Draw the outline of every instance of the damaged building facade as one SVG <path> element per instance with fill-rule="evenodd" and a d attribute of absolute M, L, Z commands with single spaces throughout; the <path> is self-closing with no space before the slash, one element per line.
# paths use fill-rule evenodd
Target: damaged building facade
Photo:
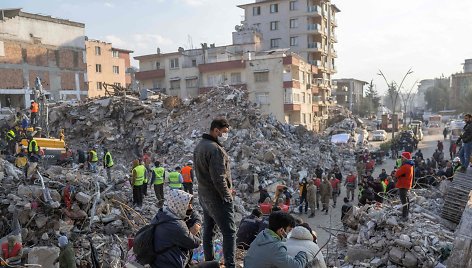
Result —
<path fill-rule="evenodd" d="M 29 107 L 30 100 L 36 77 L 39 77 L 47 96 L 52 100 L 69 99 L 82 99 L 87 97 L 86 80 L 85 34 L 85 24 L 43 15 L 24 12 L 20 9 L 2 9 L 0 13 L 0 58 L 0 102 L 2 107 Z"/>

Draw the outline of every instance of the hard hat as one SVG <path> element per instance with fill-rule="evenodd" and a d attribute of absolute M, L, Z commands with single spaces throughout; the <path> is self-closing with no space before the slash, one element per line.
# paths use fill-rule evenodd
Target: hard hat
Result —
<path fill-rule="evenodd" d="M 454 163 L 460 162 L 460 158 L 459 157 L 455 157 L 453 160 Z"/>
<path fill-rule="evenodd" d="M 35 102 L 33 101 L 35 100 L 31 100 L 31 103 Z"/>
<path fill-rule="evenodd" d="M 94 149 L 98 149 L 100 147 L 98 145 L 94 145 L 93 147 Z"/>
<path fill-rule="evenodd" d="M 190 159 L 187 163 L 187 164 L 192 165 L 193 165 L 193 161 L 191 160 Z"/>

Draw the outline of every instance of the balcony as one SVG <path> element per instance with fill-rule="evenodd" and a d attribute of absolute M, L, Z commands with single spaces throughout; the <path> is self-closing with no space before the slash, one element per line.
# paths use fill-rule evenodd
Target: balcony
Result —
<path fill-rule="evenodd" d="M 333 42 L 337 43 L 338 41 L 336 34 L 333 33 L 332 32 L 330 37 L 332 41 L 333 39 Z"/>
<path fill-rule="evenodd" d="M 308 51 L 311 52 L 321 52 L 322 48 L 322 44 L 318 42 L 311 42 L 313 43 L 308 43 Z"/>
<path fill-rule="evenodd" d="M 307 24 L 307 31 L 311 33 L 321 33 L 321 25 L 319 24 Z"/>
<path fill-rule="evenodd" d="M 315 95 L 318 95 L 319 93 L 319 88 L 315 85 L 311 85 L 311 93 Z"/>
<path fill-rule="evenodd" d="M 337 27 L 338 26 L 337 21 L 337 19 L 333 16 L 331 16 L 331 22 L 333 25 L 333 26 Z"/>
<path fill-rule="evenodd" d="M 292 65 L 299 66 L 300 64 L 300 60 L 295 57 L 291 56 L 285 56 L 287 57 L 283 57 L 283 64 L 286 65 Z"/>
<path fill-rule="evenodd" d="M 156 69 L 158 70 L 153 70 L 136 72 L 135 75 L 136 80 L 144 80 L 156 78 L 164 78 L 165 76 L 165 70 L 163 69 Z"/>
<path fill-rule="evenodd" d="M 284 81 L 283 84 L 283 88 L 293 88 L 300 89 L 300 82 L 295 80 L 291 80 L 293 81 Z"/>
<path fill-rule="evenodd" d="M 284 104 L 284 112 L 288 112 L 301 111 L 301 104 L 295 104 L 291 103 L 293 104 Z"/>
<path fill-rule="evenodd" d="M 307 12 L 309 16 L 322 16 L 322 8 L 320 6 L 316 6 L 316 5 L 314 6 L 308 6 L 307 8 Z"/>
<path fill-rule="evenodd" d="M 319 112 L 319 108 L 318 104 L 313 104 L 312 107 L 312 112 L 314 113 Z"/>

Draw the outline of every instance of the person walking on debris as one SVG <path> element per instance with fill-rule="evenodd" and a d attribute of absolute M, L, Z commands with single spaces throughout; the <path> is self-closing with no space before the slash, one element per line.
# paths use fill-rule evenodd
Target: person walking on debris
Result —
<path fill-rule="evenodd" d="M 89 170 L 92 172 L 96 173 L 97 171 L 98 154 L 97 153 L 98 145 L 94 145 L 90 150 L 88 154 L 88 160 Z"/>
<path fill-rule="evenodd" d="M 332 187 L 332 194 L 333 204 L 333 208 L 335 208 L 337 203 L 337 197 L 339 196 L 340 192 L 340 180 L 334 177 L 334 176 L 330 178 L 330 183 Z"/>
<path fill-rule="evenodd" d="M 193 194 L 193 185 L 194 175 L 193 166 L 193 162 L 194 161 L 190 160 L 186 163 L 188 164 L 182 168 L 181 173 L 181 174 L 183 178 L 183 185 L 184 191 L 188 193 Z"/>
<path fill-rule="evenodd" d="M 72 245 L 68 240 L 69 239 L 65 236 L 60 236 L 58 239 L 58 243 L 60 250 L 59 256 L 54 263 L 60 262 L 59 263 L 59 268 L 76 268 L 75 254 Z"/>
<path fill-rule="evenodd" d="M 38 123 L 38 117 L 39 107 L 38 103 L 37 103 L 33 100 L 31 100 L 30 113 L 31 111 L 31 125 L 34 127 L 36 127 Z"/>
<path fill-rule="evenodd" d="M 304 268 L 309 261 L 307 253 L 303 250 L 297 253 L 295 257 L 291 257 L 288 253 L 287 247 L 284 243 L 288 233 L 295 227 L 295 219 L 290 214 L 279 211 L 277 211 L 270 214 L 269 219 L 269 224 L 268 228 L 259 233 L 256 238 L 251 244 L 249 249 L 244 259 L 244 267 L 251 268 L 271 268 L 275 267 L 284 268 Z"/>
<path fill-rule="evenodd" d="M 302 214 L 303 212 L 303 205 L 305 208 L 305 214 L 309 213 L 308 212 L 307 192 L 307 190 L 308 184 L 306 178 L 303 178 L 301 182 L 299 184 L 299 192 L 300 198 L 299 213 Z"/>
<path fill-rule="evenodd" d="M 111 168 L 112 168 L 114 164 L 113 159 L 110 152 L 109 153 L 108 149 L 104 148 L 105 155 L 104 156 L 103 162 L 103 166 L 106 170 L 107 177 L 109 182 L 111 182 Z"/>
<path fill-rule="evenodd" d="M 352 173 L 354 172 L 349 172 L 349 173 L 344 184 L 344 185 L 346 188 L 346 195 L 348 199 L 350 198 L 352 202 L 354 200 L 355 188 L 356 190 L 357 182 L 357 177 Z"/>
<path fill-rule="evenodd" d="M 450 159 L 453 160 L 456 155 L 457 151 L 457 144 L 451 140 L 449 149 Z"/>
<path fill-rule="evenodd" d="M 159 161 L 155 161 L 153 171 L 152 169 L 151 185 L 154 185 L 154 190 L 157 201 L 157 205 L 159 209 L 160 208 L 163 207 L 164 201 L 165 200 L 164 195 L 164 185 L 165 171 L 164 167 L 162 167 L 160 162 Z"/>
<path fill-rule="evenodd" d="M 311 212 L 309 216 L 309 218 L 313 218 L 315 215 L 316 204 L 317 196 L 316 198 L 317 192 L 317 188 L 314 184 L 314 180 L 310 180 L 308 184 L 307 191 L 307 197 L 306 195 L 307 202 Z"/>
<path fill-rule="evenodd" d="M 328 213 L 329 205 L 329 201 L 331 198 L 333 190 L 331 183 L 328 180 L 326 176 L 324 176 L 320 185 L 320 189 L 321 201 L 323 206 L 323 210 L 321 211 L 325 211 L 326 216 Z"/>
<path fill-rule="evenodd" d="M 408 193 L 412 186 L 413 177 L 414 163 L 411 159 L 411 154 L 408 152 L 404 152 L 401 154 L 402 160 L 402 165 L 397 171 L 395 175 L 397 179 L 396 188 L 398 188 L 399 195 L 402 205 L 402 220 L 407 222 L 409 211 L 409 200 Z"/>
<path fill-rule="evenodd" d="M 182 174 L 180 173 L 181 169 L 178 165 L 177 167 L 175 167 L 174 171 L 171 172 L 170 171 L 168 181 L 169 179 L 169 186 L 171 189 L 175 189 L 182 190 L 182 186 L 183 180 Z"/>
<path fill-rule="evenodd" d="M 254 240 L 259 232 L 260 223 L 261 223 L 262 212 L 258 209 L 254 209 L 251 214 L 251 215 L 244 217 L 241 221 L 238 229 L 236 241 L 238 248 L 245 250 L 249 249 L 250 245 Z"/>
<path fill-rule="evenodd" d="M 227 140 L 230 126 L 226 119 L 216 119 L 212 121 L 209 134 L 204 134 L 201 140 L 194 150 L 194 167 L 198 181 L 199 199 L 203 210 L 204 220 L 203 245 L 205 260 L 214 260 L 213 242 L 213 238 L 215 234 L 215 224 L 219 227 L 223 237 L 223 250 L 225 267 L 235 268 L 235 250 L 236 246 L 235 242 L 236 226 L 234 216 L 235 210 L 233 200 L 233 187 L 230 166 L 230 160 L 228 155 L 221 143 Z"/>
<path fill-rule="evenodd" d="M 319 211 L 319 209 L 321 201 L 321 192 L 320 194 L 321 188 L 321 178 L 323 177 L 319 177 L 314 180 L 314 185 L 315 185 L 317 190 L 316 199 L 316 206 Z"/>
<path fill-rule="evenodd" d="M 462 146 L 459 152 L 459 153 L 460 160 L 462 167 L 460 171 L 462 172 L 466 172 L 470 162 L 470 157 L 472 153 L 472 116 L 471 114 L 467 114 L 464 116 L 464 120 L 466 124 L 463 128 L 463 132 L 456 142 L 458 145 L 461 141 L 462 142 Z"/>
<path fill-rule="evenodd" d="M 133 188 L 133 205 L 138 207 L 142 207 L 143 201 L 143 193 L 142 189 L 145 175 L 146 169 L 144 165 L 140 164 L 139 160 L 135 159 L 133 162 L 132 179 L 131 184 Z"/>

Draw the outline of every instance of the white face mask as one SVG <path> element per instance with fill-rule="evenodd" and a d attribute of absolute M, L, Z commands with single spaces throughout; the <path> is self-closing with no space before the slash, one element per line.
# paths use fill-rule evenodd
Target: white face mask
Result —
<path fill-rule="evenodd" d="M 228 133 L 222 133 L 222 136 L 218 136 L 218 140 L 220 143 L 225 142 L 228 138 Z"/>

